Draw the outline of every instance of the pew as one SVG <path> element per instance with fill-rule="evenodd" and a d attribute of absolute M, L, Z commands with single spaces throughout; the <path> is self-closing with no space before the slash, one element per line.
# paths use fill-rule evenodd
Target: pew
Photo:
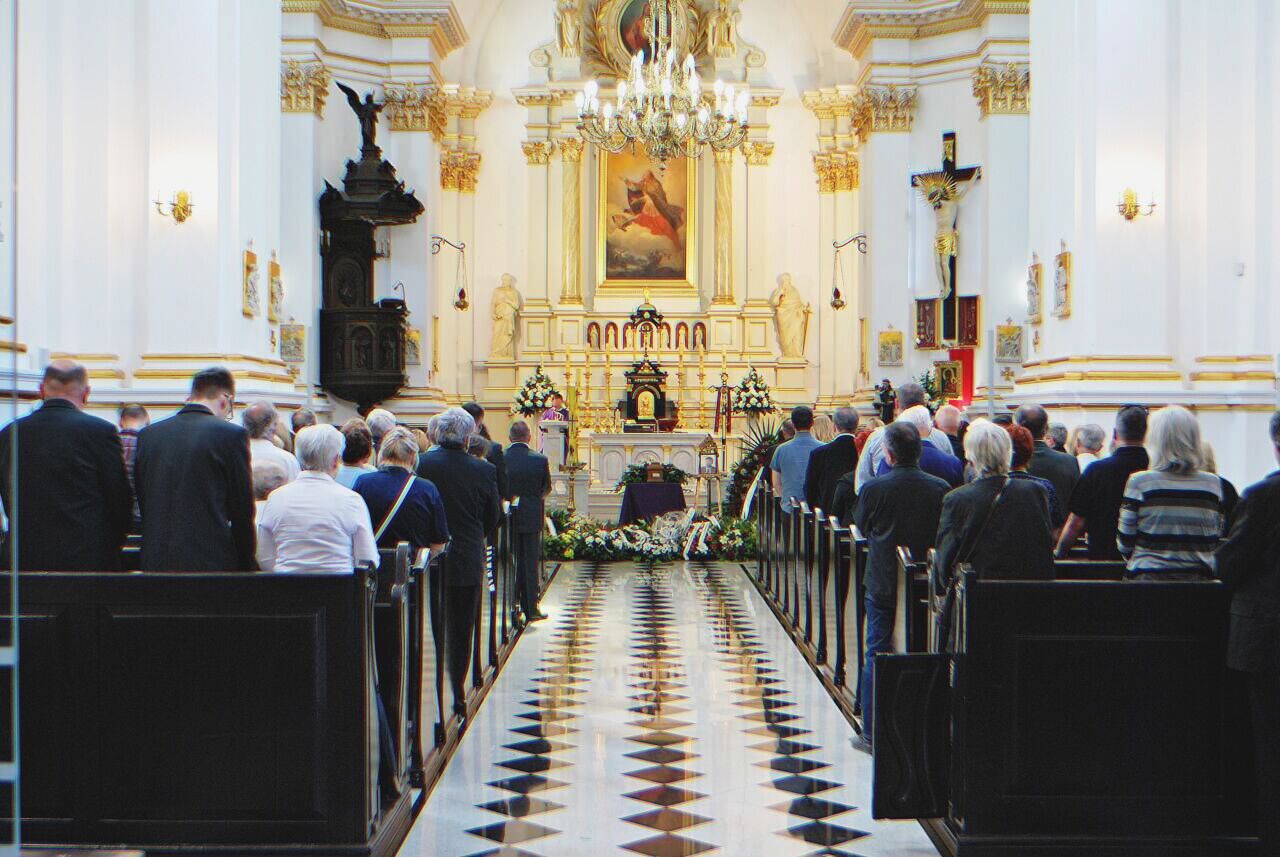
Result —
<path fill-rule="evenodd" d="M 942 853 L 962 857 L 1012 857 L 1016 855 L 1195 855 L 1199 857 L 1258 853 L 1247 730 L 1240 728 L 1247 711 L 1241 690 L 1224 667 L 1228 595 L 1218 582 L 1128 583 L 1114 580 L 986 581 L 969 572 L 960 583 L 955 617 L 957 640 L 955 652 L 889 655 L 877 659 L 876 730 L 872 811 L 875 818 L 919 818 Z M 1080 573 L 1068 566 L 1060 574 Z"/>

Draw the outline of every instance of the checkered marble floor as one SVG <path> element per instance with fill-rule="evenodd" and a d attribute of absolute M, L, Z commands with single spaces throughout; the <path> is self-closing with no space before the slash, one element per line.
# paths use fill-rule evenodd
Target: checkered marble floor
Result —
<path fill-rule="evenodd" d="M 400 857 L 470 857 L 474 855 L 755 855 L 855 857 L 923 857 L 936 853 L 916 822 L 876 822 L 869 817 L 871 758 L 849 746 L 850 727 L 737 564 L 671 563 L 651 569 L 631 564 L 569 565 L 562 568 L 542 605 L 551 618 L 526 631 L 402 847 Z"/>

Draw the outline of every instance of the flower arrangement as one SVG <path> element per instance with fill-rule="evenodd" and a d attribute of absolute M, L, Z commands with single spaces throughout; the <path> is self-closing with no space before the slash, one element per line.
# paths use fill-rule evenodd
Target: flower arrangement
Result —
<path fill-rule="evenodd" d="M 540 364 L 533 374 L 524 381 L 522 387 L 515 395 L 512 407 L 512 413 L 527 417 L 539 416 L 547 407 L 551 397 L 557 392 L 552 381 L 543 371 Z"/>
<path fill-rule="evenodd" d="M 615 487 L 615 491 L 621 491 L 629 484 L 647 482 L 647 475 L 646 464 L 634 464 L 627 467 Z M 663 482 L 685 484 L 689 477 L 688 473 L 670 464 L 663 464 Z"/>
<path fill-rule="evenodd" d="M 773 413 L 776 409 L 771 397 L 768 386 L 755 368 L 751 367 L 747 375 L 742 378 L 732 391 L 732 407 L 735 412 L 751 415 L 760 415 Z"/>
<path fill-rule="evenodd" d="M 742 437 L 743 456 L 731 467 L 730 480 L 725 495 L 724 510 L 727 515 L 741 516 L 745 494 L 760 469 L 770 461 L 774 451 L 782 441 L 780 426 L 760 424 L 755 426 L 748 426 Z"/>
<path fill-rule="evenodd" d="M 612 561 L 634 561 L 652 563 L 674 560 L 683 556 L 685 536 L 688 531 L 676 520 L 660 518 L 651 523 L 610 526 L 588 518 L 552 512 L 552 516 L 557 528 L 556 535 L 544 537 L 543 558 L 553 561 L 587 560 L 603 562 Z M 720 518 L 710 522 L 707 535 L 698 541 L 689 558 L 711 560 L 746 560 L 754 557 L 758 541 L 753 522 L 732 518 Z"/>

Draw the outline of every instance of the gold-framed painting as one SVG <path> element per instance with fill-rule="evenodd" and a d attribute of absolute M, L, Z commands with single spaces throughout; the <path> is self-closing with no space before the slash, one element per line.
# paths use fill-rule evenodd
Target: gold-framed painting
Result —
<path fill-rule="evenodd" d="M 962 398 L 964 389 L 963 380 L 963 364 L 959 361 L 940 361 L 934 363 L 935 371 L 935 382 L 942 398 L 947 400 Z"/>
<path fill-rule="evenodd" d="M 304 363 L 306 359 L 306 329 L 304 324 L 281 324 L 280 329 L 280 357 L 282 361 L 293 364 Z"/>
<path fill-rule="evenodd" d="M 1043 266 L 1039 259 L 1038 254 L 1033 253 L 1033 260 L 1029 266 L 1026 284 L 1027 300 L 1027 320 L 1029 324 L 1041 324 L 1043 315 Z"/>
<path fill-rule="evenodd" d="M 243 255 L 242 306 L 242 312 L 245 317 L 252 318 L 258 315 L 260 305 L 259 288 L 259 281 L 260 277 L 256 252 L 246 249 Z"/>
<path fill-rule="evenodd" d="M 599 0 L 596 6 L 593 31 L 587 34 L 586 43 L 588 58 L 600 62 L 619 74 L 626 74 L 636 51 L 643 51 L 647 59 L 650 51 L 650 40 L 646 26 L 651 13 L 649 0 Z M 693 51 L 697 35 L 696 14 L 689 0 L 670 0 L 670 13 L 668 24 L 676 56 L 682 58 Z"/>
<path fill-rule="evenodd" d="M 1061 244 L 1061 250 L 1055 257 L 1054 289 L 1053 296 L 1053 315 L 1058 318 L 1065 319 L 1071 316 L 1072 263 L 1071 253 L 1067 250 L 1065 240 Z"/>
<path fill-rule="evenodd" d="M 406 365 L 422 365 L 421 352 L 422 332 L 420 328 L 412 327 L 407 327 L 406 332 L 405 355 L 405 361 Z"/>
<path fill-rule="evenodd" d="M 903 331 L 893 329 L 879 332 L 878 337 L 878 364 L 883 367 L 888 366 L 904 366 L 905 343 Z"/>
<path fill-rule="evenodd" d="M 1015 363 L 1019 364 L 1025 361 L 1025 337 L 1023 325 L 997 325 L 995 329 L 996 337 L 996 349 L 994 357 L 995 361 L 1001 363 Z"/>
<path fill-rule="evenodd" d="M 642 154 L 625 150 L 619 153 L 600 152 L 599 163 L 598 245 L 599 291 L 638 296 L 648 290 L 656 294 L 696 294 L 697 258 L 697 162 L 678 157 L 662 164 Z"/>
<path fill-rule="evenodd" d="M 281 267 L 273 250 L 268 266 L 268 286 L 267 317 L 269 322 L 274 324 L 279 322 L 282 314 L 283 290 Z"/>

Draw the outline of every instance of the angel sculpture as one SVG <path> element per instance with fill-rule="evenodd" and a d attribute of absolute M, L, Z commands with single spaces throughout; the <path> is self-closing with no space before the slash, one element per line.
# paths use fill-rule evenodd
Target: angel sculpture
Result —
<path fill-rule="evenodd" d="M 952 271 L 951 262 L 958 254 L 958 233 L 957 229 L 959 204 L 972 186 L 968 181 L 960 188 L 954 178 L 944 173 L 934 173 L 920 176 L 917 181 L 917 187 L 924 200 L 930 204 L 935 213 L 934 251 L 940 288 L 940 297 L 945 300 L 952 295 Z M 974 181 L 981 180 L 980 168 L 974 174 Z"/>
<path fill-rule="evenodd" d="M 368 150 L 376 150 L 375 140 L 378 115 L 385 105 L 374 101 L 372 92 L 367 94 L 363 102 L 354 90 L 340 82 L 336 82 L 337 87 L 346 95 L 348 102 L 358 118 L 360 124 L 362 137 L 362 152 Z"/>

